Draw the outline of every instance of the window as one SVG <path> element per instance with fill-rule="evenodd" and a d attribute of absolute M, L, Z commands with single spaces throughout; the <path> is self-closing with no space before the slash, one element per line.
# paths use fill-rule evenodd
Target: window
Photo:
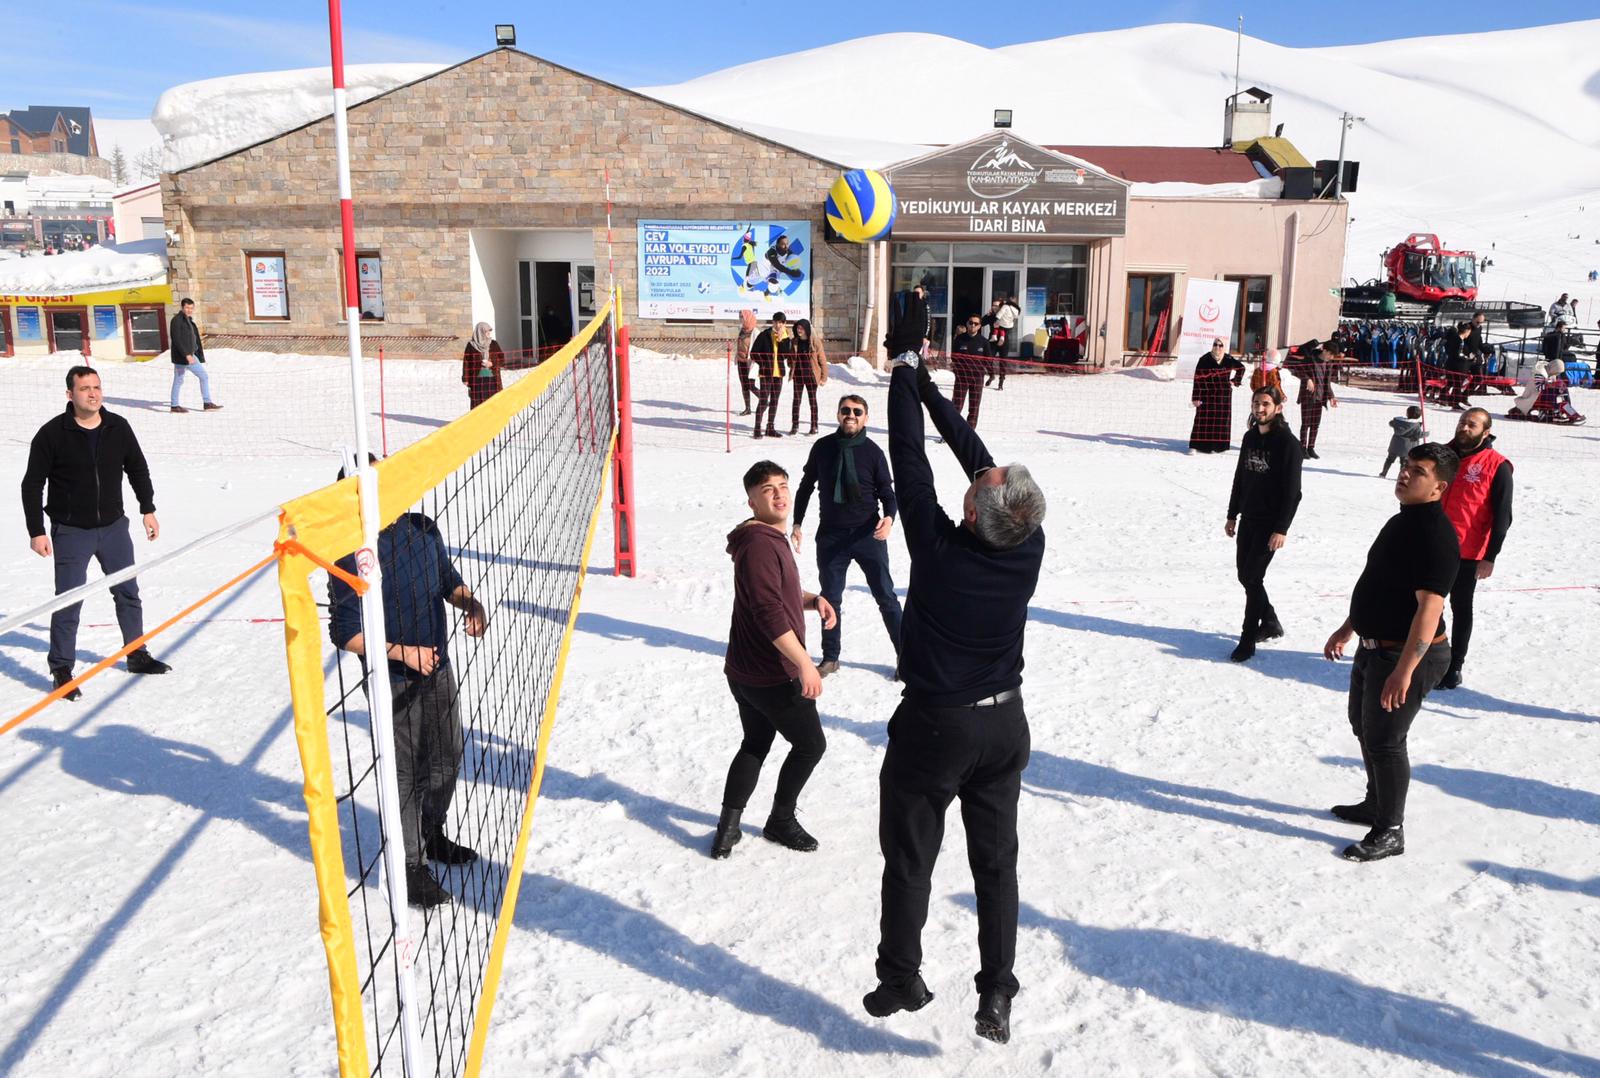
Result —
<path fill-rule="evenodd" d="M 154 239 L 161 239 L 165 238 L 164 217 L 140 217 L 142 238 L 147 240 Z"/>
<path fill-rule="evenodd" d="M 45 319 L 50 350 L 54 352 L 76 351 L 87 357 L 92 354 L 86 307 L 68 308 L 45 308 Z"/>
<path fill-rule="evenodd" d="M 1024 245 L 1018 244 L 976 243 L 954 243 L 952 253 L 954 262 L 964 264 L 1011 264 L 1020 265 L 1024 260 Z"/>
<path fill-rule="evenodd" d="M 1229 348 L 1233 354 L 1261 354 L 1266 347 L 1271 277 L 1226 277 L 1239 285 L 1239 294 L 1236 301 L 1235 318 Z"/>
<path fill-rule="evenodd" d="M 1170 317 L 1174 280 L 1173 274 L 1129 274 L 1127 290 L 1127 319 L 1125 333 L 1125 349 L 1131 352 L 1170 350 L 1168 346 L 1173 337 Z"/>
<path fill-rule="evenodd" d="M 252 321 L 290 321 L 290 311 L 286 269 L 286 258 L 283 251 L 246 251 L 244 255 L 244 267 L 247 287 L 248 319 Z"/>
<path fill-rule="evenodd" d="M 55 153 L 66 153 L 66 143 L 62 140 L 56 139 L 52 141 L 53 147 Z"/>
<path fill-rule="evenodd" d="M 164 306 L 142 307 L 123 306 L 123 315 L 125 338 L 125 349 L 128 355 L 157 355 L 168 348 L 167 322 Z"/>
<path fill-rule="evenodd" d="M 14 355 L 14 344 L 10 324 L 10 307 L 0 306 L 0 356 L 7 357 Z"/>
<path fill-rule="evenodd" d="M 1088 246 L 1083 244 L 1033 244 L 1027 246 L 1027 261 L 1030 266 L 1064 266 L 1087 267 L 1089 263 Z"/>
<path fill-rule="evenodd" d="M 1086 295 L 1087 269 L 1083 267 L 1060 266 L 1030 267 L 1027 271 L 1027 294 L 1025 298 L 1025 313 L 1031 316 L 1054 318 L 1065 316 L 1086 314 Z M 1038 307 L 1042 295 L 1043 308 Z"/>
<path fill-rule="evenodd" d="M 907 292 L 925 277 L 931 277 L 933 281 L 926 298 L 932 325 L 930 332 L 931 348 L 942 350 L 948 346 L 946 334 L 948 321 L 949 271 L 943 264 L 931 267 L 897 264 L 893 266 L 890 283 L 890 297 L 891 309 L 897 302 L 897 294 Z"/>
<path fill-rule="evenodd" d="M 381 256 L 377 250 L 357 251 L 356 259 L 358 279 L 357 302 L 360 319 L 364 322 L 380 322 L 385 320 L 385 310 L 382 275 Z M 346 296 L 344 255 L 342 250 L 337 252 L 339 287 L 338 301 L 341 311 L 346 309 L 348 302 Z"/>
<path fill-rule="evenodd" d="M 11 153 L 15 154 L 19 154 L 22 152 L 20 140 L 17 136 L 13 136 L 10 140 Z"/>

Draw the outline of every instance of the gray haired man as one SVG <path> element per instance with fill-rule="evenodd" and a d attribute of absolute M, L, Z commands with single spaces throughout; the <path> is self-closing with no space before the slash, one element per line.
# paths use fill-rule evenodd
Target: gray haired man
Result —
<path fill-rule="evenodd" d="M 863 999 L 865 1010 L 877 1017 L 920 1008 L 933 999 L 920 974 L 921 934 L 927 915 L 932 871 L 942 842 L 944 815 L 951 801 L 960 798 L 976 898 L 979 949 L 977 1035 L 1002 1043 L 1008 1040 L 1011 1000 L 1019 988 L 1013 972 L 1018 910 L 1016 822 L 1021 775 L 1029 760 L 1030 740 L 1021 693 L 1024 632 L 1044 553 L 1045 496 L 1022 465 L 996 467 L 983 442 L 933 384 L 915 352 L 895 353 L 888 404 L 890 450 L 911 571 L 901 635 L 902 702 L 888 725 L 889 742 L 880 774 L 880 845 L 884 858 L 877 988 Z M 958 524 L 945 515 L 937 500 L 933 472 L 925 452 L 924 407 L 970 480 Z"/>

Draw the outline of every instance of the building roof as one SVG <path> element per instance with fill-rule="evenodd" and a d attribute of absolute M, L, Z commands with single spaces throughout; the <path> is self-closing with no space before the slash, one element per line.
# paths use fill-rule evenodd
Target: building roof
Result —
<path fill-rule="evenodd" d="M 1254 150 L 1269 160 L 1274 172 L 1286 168 L 1312 168 L 1311 164 L 1288 139 L 1281 137 L 1259 138 L 1239 147 L 1241 153 L 1249 154 Z"/>
<path fill-rule="evenodd" d="M 91 110 L 87 107 L 45 106 L 34 105 L 26 109 L 10 111 L 9 118 L 19 127 L 33 134 L 45 134 L 53 129 L 58 115 L 65 120 L 68 132 L 68 152 L 84 156 L 92 156 L 91 142 L 92 124 Z"/>
<path fill-rule="evenodd" d="M 1208 147 L 1118 146 L 1083 146 L 1051 145 L 1044 148 L 1090 162 L 1108 174 L 1135 183 L 1181 182 L 1203 184 L 1248 183 L 1261 178 L 1251 161 L 1242 153 Z"/>

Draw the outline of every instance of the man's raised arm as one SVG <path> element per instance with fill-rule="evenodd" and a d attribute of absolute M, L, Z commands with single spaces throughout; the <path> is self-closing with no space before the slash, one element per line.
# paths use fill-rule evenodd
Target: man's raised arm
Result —
<path fill-rule="evenodd" d="M 937 430 L 962 467 L 969 480 L 973 479 L 978 471 L 995 467 L 994 460 L 975 431 L 962 417 L 960 413 L 933 383 L 924 368 L 919 373 L 917 379 L 921 402 L 925 404 Z"/>
<path fill-rule="evenodd" d="M 909 543 L 932 539 L 943 514 L 938 504 L 933 473 L 925 452 L 924 417 L 917 384 L 918 370 L 898 364 L 892 369 L 888 400 L 889 451 L 901 520 Z"/>

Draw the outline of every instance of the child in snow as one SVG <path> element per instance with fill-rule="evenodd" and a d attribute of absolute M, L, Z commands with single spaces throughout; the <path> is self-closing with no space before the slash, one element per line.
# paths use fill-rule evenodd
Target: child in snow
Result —
<path fill-rule="evenodd" d="M 1415 404 L 1407 408 L 1405 416 L 1392 418 L 1389 423 L 1394 432 L 1389 443 L 1387 456 L 1379 475 L 1386 478 L 1388 469 L 1398 460 L 1407 458 L 1411 450 L 1427 441 L 1428 433 L 1423 423 L 1421 408 Z"/>

